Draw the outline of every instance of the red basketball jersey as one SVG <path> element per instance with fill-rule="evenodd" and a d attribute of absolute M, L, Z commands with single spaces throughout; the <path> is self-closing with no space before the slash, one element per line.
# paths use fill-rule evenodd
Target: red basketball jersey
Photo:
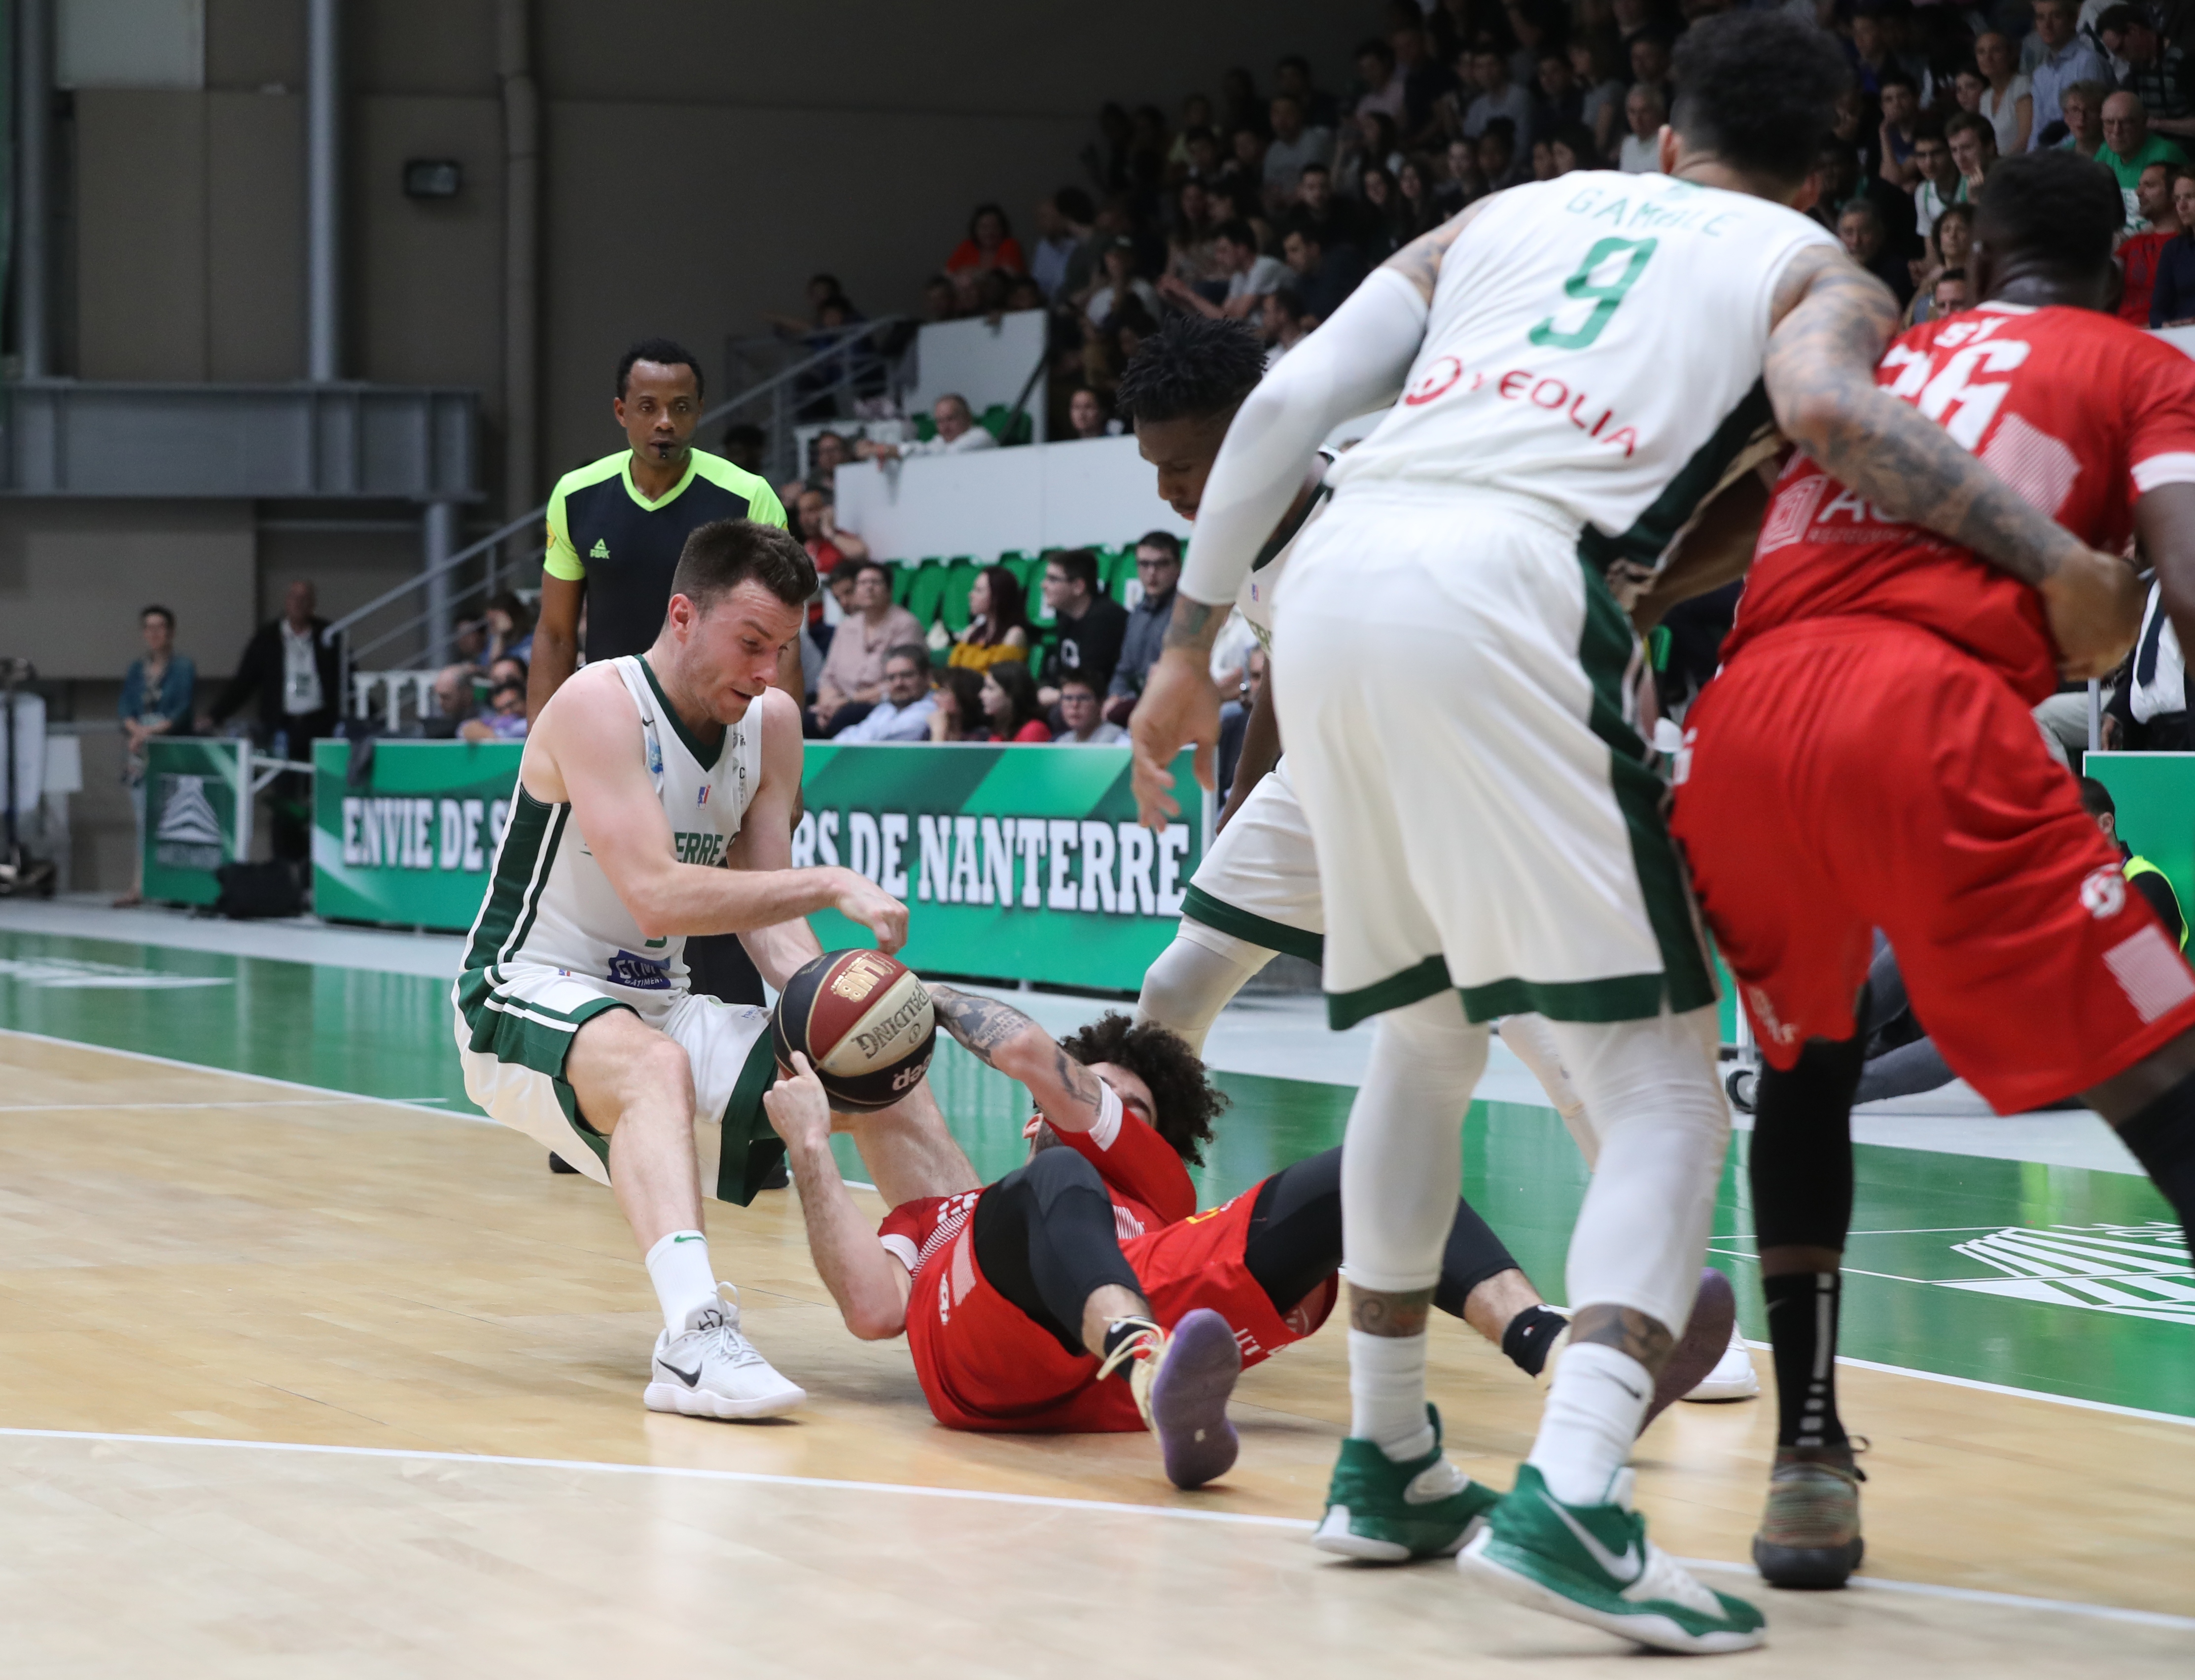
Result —
<path fill-rule="evenodd" d="M 1092 1132 L 1056 1131 L 1062 1145 L 1081 1154 L 1096 1166 L 1114 1205 L 1117 1234 L 1122 1243 L 1176 1223 L 1196 1211 L 1195 1189 L 1180 1155 L 1154 1129 L 1119 1105 L 1116 1096 L 1105 1105 L 1106 1116 Z M 913 1273 L 946 1246 L 970 1217 L 980 1191 L 946 1197 L 915 1199 L 891 1209 L 879 1228 L 879 1240 Z"/>
<path fill-rule="evenodd" d="M 1892 342 L 1878 366 L 1877 383 L 1921 409 L 2031 503 L 2094 548 L 2117 552 L 2131 531 L 2133 503 L 2141 492 L 2170 482 L 2195 482 L 2195 363 L 2177 349 L 2111 317 L 2083 309 L 1990 304 L 1914 328 Z M 1725 659 L 1784 625 L 1829 618 L 1888 617 L 1927 628 L 1996 669 L 2031 704 L 2055 691 L 2059 661 L 2038 595 L 2031 587 L 1929 532 L 1887 518 L 1801 454 L 1795 454 L 1771 501 Z"/>

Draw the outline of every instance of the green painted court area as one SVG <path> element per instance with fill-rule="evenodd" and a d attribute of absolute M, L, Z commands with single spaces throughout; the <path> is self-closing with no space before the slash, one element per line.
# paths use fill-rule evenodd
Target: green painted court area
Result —
<path fill-rule="evenodd" d="M 2195 1276 L 2166 1204 L 2144 1179 L 2106 1171 L 1863 1145 L 1857 1152 L 1857 1203 L 1845 1300 L 1843 1350 L 1850 1358 L 2195 1418 Z M 0 932 L 0 1027 L 343 1091 L 471 1113 L 458 1077 L 445 984 L 415 976 L 128 944 Z M 1477 1102 L 1466 1125 L 1462 1186 L 1547 1296 L 1563 1299 L 1563 1254 L 1587 1175 L 1553 1110 L 1514 1103 Z M 1351 1092 L 1343 1086 L 1225 1073 L 1217 1078 L 1233 1102 L 1197 1178 L 1207 1204 L 1229 1198 L 1285 1164 L 1339 1142 Z M 986 1177 L 1006 1171 L 1023 1157 L 1017 1087 L 944 1041 L 931 1077 L 956 1135 Z M 1765 1335 L 1752 1273 L 1753 1227 L 1740 1136 L 1724 1177 L 1712 1258 L 1735 1279 L 1749 1334 Z M 859 1160 L 842 1142 L 842 1165 L 859 1177 Z M 42 1126 L 66 1120 L 20 1114 Z"/>

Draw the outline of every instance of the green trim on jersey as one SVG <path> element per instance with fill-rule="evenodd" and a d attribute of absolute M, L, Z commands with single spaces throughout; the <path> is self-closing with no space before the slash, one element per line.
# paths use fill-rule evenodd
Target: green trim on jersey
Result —
<path fill-rule="evenodd" d="M 459 975 L 455 988 L 456 1006 L 468 1030 L 468 1049 L 547 1077 L 575 1137 L 594 1151 L 608 1170 L 608 1138 L 588 1125 L 579 1113 L 575 1092 L 562 1072 L 579 1029 L 595 1016 L 612 1010 L 631 1010 L 631 1004 L 607 996 L 592 1000 L 575 1011 L 561 1011 L 538 1002 L 504 998 L 498 989 L 499 972 L 496 967 L 470 969 Z"/>
<path fill-rule="evenodd" d="M 1184 918 L 1259 946 L 1302 958 L 1314 964 L 1323 963 L 1323 937 L 1250 912 L 1219 900 L 1192 884 L 1186 889 L 1181 914 Z"/>
<path fill-rule="evenodd" d="M 637 655 L 636 659 L 660 709 L 679 740 L 697 764 L 712 774 L 721 762 L 730 740 L 731 730 L 726 727 L 713 758 L 709 756 L 702 744 L 688 728 L 668 699 L 658 678 L 644 655 Z"/>
<path fill-rule="evenodd" d="M 661 498 L 651 501 L 637 490 L 631 472 L 632 453 L 630 449 L 607 456 L 560 477 L 552 492 L 545 515 L 550 534 L 544 562 L 544 572 L 567 581 L 580 581 L 587 576 L 586 561 L 570 540 L 564 505 L 569 493 L 619 477 L 633 504 L 646 514 L 668 509 L 700 478 L 743 498 L 749 505 L 748 517 L 755 522 L 786 528 L 788 521 L 784 507 L 766 480 L 697 447 L 689 452 L 688 469 L 675 486 Z"/>
<path fill-rule="evenodd" d="M 1610 564 L 1619 558 L 1650 568 L 1657 567 L 1673 544 L 1751 445 L 1766 437 L 1774 426 L 1772 410 L 1763 382 L 1759 380 L 1627 531 L 1612 538 L 1587 524 L 1579 539 L 1580 559 L 1604 579 Z"/>
<path fill-rule="evenodd" d="M 485 969 L 521 948 L 534 921 L 570 810 L 569 804 L 550 805 L 535 798 L 521 784 L 516 787 L 490 887 L 473 929 L 462 968 L 468 970 Z"/>
<path fill-rule="evenodd" d="M 721 1119 L 720 1165 L 715 1194 L 717 1200 L 743 1206 L 750 1205 L 772 1170 L 786 1157 L 786 1146 L 768 1119 L 762 1098 L 778 1074 L 771 1032 L 764 1031 L 752 1048 Z"/>
<path fill-rule="evenodd" d="M 1645 745 L 1623 717 L 1621 691 L 1636 642 L 1631 624 L 1580 544 L 1585 574 L 1586 611 L 1578 656 L 1594 690 L 1589 726 L 1609 749 L 1613 791 L 1626 823 L 1637 880 L 1663 964 L 1663 975 L 1614 977 L 1582 983 L 1579 998 L 1525 1005 L 1555 1020 L 1606 1021 L 1651 1017 L 1659 1012 L 1665 979 L 1668 1006 L 1678 1014 L 1713 1004 L 1719 996 L 1695 916 L 1686 872 L 1662 816 L 1663 783 L 1645 764 Z M 1490 1018 L 1472 1009 L 1467 996 L 1466 1007 L 1473 1020 Z"/>
<path fill-rule="evenodd" d="M 1450 978 L 1443 957 L 1436 953 L 1408 969 L 1354 992 L 1325 994 L 1331 1030 L 1344 1031 L 1372 1016 L 1410 1005 L 1451 987 Z"/>

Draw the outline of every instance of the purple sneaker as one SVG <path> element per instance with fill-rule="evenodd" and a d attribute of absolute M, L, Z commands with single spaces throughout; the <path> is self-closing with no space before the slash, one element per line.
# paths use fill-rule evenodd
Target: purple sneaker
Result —
<path fill-rule="evenodd" d="M 1713 1268 L 1704 1268 L 1691 1315 L 1655 1387 L 1653 1396 L 1641 1426 L 1642 1432 L 1668 1406 L 1691 1392 L 1715 1368 L 1729 1347 L 1736 1318 L 1735 1294 L 1726 1276 Z"/>
<path fill-rule="evenodd" d="M 1227 1417 L 1227 1404 L 1242 1367 L 1241 1350 L 1230 1326 L 1218 1311 L 1202 1308 L 1184 1315 L 1153 1357 L 1140 1361 L 1132 1375 L 1132 1386 L 1147 1424 L 1159 1440 L 1167 1476 L 1176 1487 L 1192 1490 L 1220 1477 L 1234 1465 L 1240 1448 L 1237 1433 Z"/>

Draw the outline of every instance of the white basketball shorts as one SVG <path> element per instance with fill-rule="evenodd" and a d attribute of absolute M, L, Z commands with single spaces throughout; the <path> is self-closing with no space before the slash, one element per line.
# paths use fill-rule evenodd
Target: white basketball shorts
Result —
<path fill-rule="evenodd" d="M 697 1119 L 720 1121 L 724 1144 L 717 1192 L 720 1199 L 746 1203 L 781 1149 L 762 1108 L 762 1094 L 775 1077 L 767 1010 L 696 995 L 682 987 L 662 989 L 630 987 L 546 966 L 512 964 L 467 970 L 452 985 L 455 1033 L 468 1096 L 493 1118 L 535 1140 L 581 1172 L 607 1185 L 608 1138 L 585 1122 L 563 1068 L 577 1029 L 605 1010 L 626 1008 L 685 1050 L 693 1073 Z"/>
<path fill-rule="evenodd" d="M 1184 901 L 1183 918 L 1262 947 L 1320 963 L 1322 955 L 1324 922 L 1315 843 L 1283 760 L 1259 782 L 1212 845 L 1192 877 Z"/>
<path fill-rule="evenodd" d="M 1710 1004 L 1716 994 L 1682 866 L 1660 812 L 1663 789 L 1625 714 L 1622 689 L 1638 642 L 1602 578 L 1581 561 L 1577 528 L 1542 502 L 1495 492 L 1347 487 L 1300 540 L 1279 608 L 1275 650 L 1282 727 L 1292 780 L 1315 840 L 1325 920 L 1324 981 L 1332 1024 L 1339 1028 L 1455 986 L 1474 1021 L 1530 1011 L 1573 1022 L 1634 1020 Z"/>

